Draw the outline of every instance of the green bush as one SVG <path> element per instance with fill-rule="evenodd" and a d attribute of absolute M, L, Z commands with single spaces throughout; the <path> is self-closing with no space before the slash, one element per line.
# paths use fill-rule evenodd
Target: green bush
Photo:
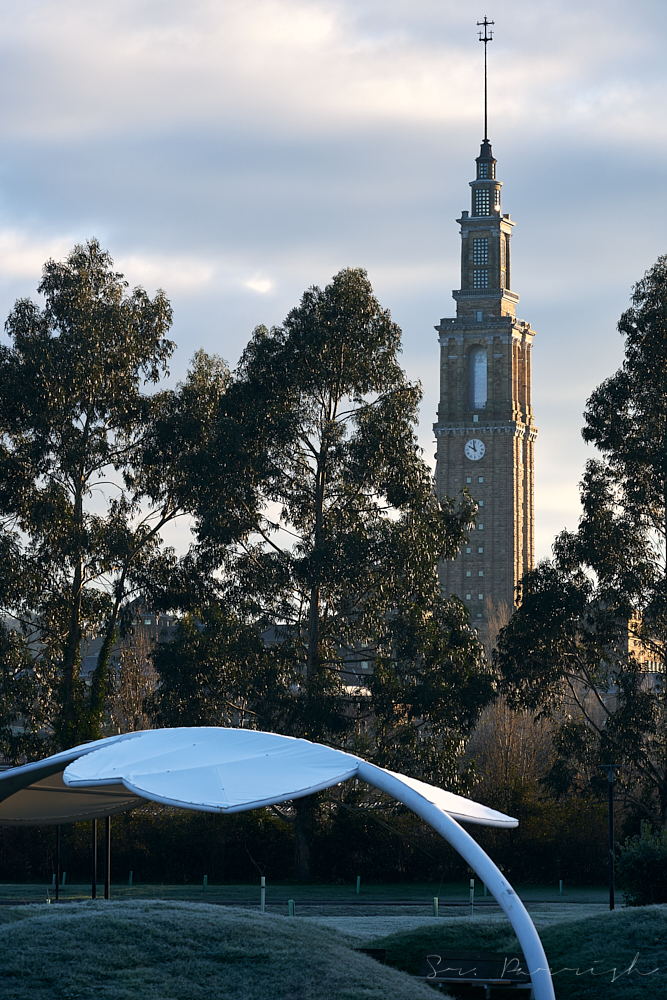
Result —
<path fill-rule="evenodd" d="M 627 840 L 621 849 L 616 869 L 619 883 L 627 906 L 644 906 L 654 904 L 667 903 L 667 827 L 654 834 L 648 822 L 642 822 L 641 833 Z"/>

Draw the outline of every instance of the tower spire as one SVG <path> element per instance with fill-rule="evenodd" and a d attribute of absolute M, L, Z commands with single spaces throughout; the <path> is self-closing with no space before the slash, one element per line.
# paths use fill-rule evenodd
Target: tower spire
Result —
<path fill-rule="evenodd" d="M 493 31 L 489 32 L 488 28 L 496 22 L 489 21 L 485 14 L 483 22 L 477 22 L 477 27 L 483 27 L 484 31 L 479 32 L 479 40 L 484 43 L 484 137 L 484 141 L 488 142 L 488 111 L 487 88 L 487 45 L 493 38 Z"/>

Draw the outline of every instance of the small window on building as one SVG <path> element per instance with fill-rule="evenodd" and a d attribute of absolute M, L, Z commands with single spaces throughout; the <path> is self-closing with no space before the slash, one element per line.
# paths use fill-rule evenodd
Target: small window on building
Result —
<path fill-rule="evenodd" d="M 482 617 L 482 613 L 477 613 L 477 616 L 476 617 L 481 619 Z"/>
<path fill-rule="evenodd" d="M 488 170 L 488 166 L 489 166 L 488 162 L 480 162 L 478 165 L 478 179 L 485 179 L 489 177 Z"/>
<path fill-rule="evenodd" d="M 478 593 L 478 600 L 483 600 L 484 596 L 482 593 Z"/>
<path fill-rule="evenodd" d="M 499 209 L 500 205 L 500 190 L 495 188 L 494 193 L 494 207 L 498 209 Z"/>
<path fill-rule="evenodd" d="M 466 600 L 471 600 L 471 594 L 469 593 L 467 594 L 466 595 Z"/>
<path fill-rule="evenodd" d="M 144 621 L 145 625 L 150 625 L 151 623 L 151 619 L 149 618 L 145 618 Z"/>
<path fill-rule="evenodd" d="M 475 289 L 488 288 L 488 270 L 484 269 L 475 269 L 473 272 L 473 288 Z"/>
<path fill-rule="evenodd" d="M 471 477 L 466 477 L 466 482 L 467 484 L 471 484 Z"/>
<path fill-rule="evenodd" d="M 477 310 L 476 313 L 476 321 L 478 322 L 482 322 L 483 318 L 483 311 L 481 310 Z"/>
<path fill-rule="evenodd" d="M 478 552 L 479 554 L 483 554 L 484 550 L 483 546 L 479 546 L 478 548 Z"/>
<path fill-rule="evenodd" d="M 474 202 L 475 207 L 474 216 L 484 216 L 490 214 L 490 193 L 488 188 L 484 187 L 485 188 L 476 188 Z"/>
<path fill-rule="evenodd" d="M 471 547 L 469 546 L 467 547 L 466 548 L 466 553 L 469 554 L 471 553 Z"/>
<path fill-rule="evenodd" d="M 478 572 L 478 576 L 481 577 L 485 576 L 484 575 L 484 571 L 483 570 L 479 570 Z"/>
<path fill-rule="evenodd" d="M 479 483 L 483 483 L 484 482 L 484 478 L 485 477 L 481 476 L 477 478 Z"/>
<path fill-rule="evenodd" d="M 473 265 L 487 265 L 489 262 L 489 242 L 488 238 L 473 238 Z"/>
<path fill-rule="evenodd" d="M 484 506 L 484 502 L 483 500 L 479 500 L 478 503 L 479 506 L 482 507 Z"/>
<path fill-rule="evenodd" d="M 469 570 L 467 571 L 466 572 L 466 577 L 471 577 L 471 571 Z"/>
<path fill-rule="evenodd" d="M 480 522 L 477 526 L 477 528 L 479 531 L 483 530 L 483 524 L 481 523 Z"/>

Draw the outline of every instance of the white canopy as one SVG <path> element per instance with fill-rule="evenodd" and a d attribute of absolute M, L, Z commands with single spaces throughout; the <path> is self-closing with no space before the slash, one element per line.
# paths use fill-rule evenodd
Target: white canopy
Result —
<path fill-rule="evenodd" d="M 85 744 L 57 754 L 40 761 L 9 769 L 0 773 L 0 825 L 50 825 L 94 819 L 125 811 L 141 804 L 142 799 L 118 787 L 100 788 L 84 793 L 68 789 L 63 782 L 63 772 L 67 765 L 81 756 L 103 746 L 110 747 L 119 742 L 132 739 L 141 734 L 131 733 Z"/>
<path fill-rule="evenodd" d="M 26 825 L 67 823 L 131 809 L 145 800 L 202 811 L 229 813 L 248 810 L 306 796 L 356 776 L 364 762 L 355 755 L 301 739 L 250 730 L 201 727 L 144 731 L 97 741 L 0 774 L 0 825 Z M 474 801 L 405 776 L 394 776 L 451 816 L 466 822 L 509 828 L 518 826 L 516 820 Z"/>

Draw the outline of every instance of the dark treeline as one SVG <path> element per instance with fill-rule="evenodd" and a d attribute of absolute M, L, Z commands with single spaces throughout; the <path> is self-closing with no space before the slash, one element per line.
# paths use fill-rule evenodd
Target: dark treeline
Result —
<path fill-rule="evenodd" d="M 438 500 L 415 434 L 421 392 L 399 365 L 401 332 L 377 301 L 363 270 L 342 270 L 325 289 L 310 288 L 279 328 L 256 328 L 234 372 L 221 358 L 198 351 L 182 384 L 163 388 L 171 353 L 171 308 L 165 294 L 131 290 L 96 240 L 59 262 L 47 261 L 38 290 L 45 305 L 18 300 L 5 325 L 10 344 L 0 350 L 0 744 L 8 762 L 33 759 L 110 733 L 159 726 L 238 725 L 309 738 L 360 754 L 376 763 L 475 797 L 520 819 L 518 831 L 475 831 L 514 880 L 579 882 L 605 878 L 604 762 L 619 763 L 620 835 L 637 834 L 642 820 L 659 829 L 667 817 L 665 694 L 667 429 L 667 263 L 663 258 L 636 287 L 632 306 L 618 325 L 626 340 L 626 361 L 589 399 L 584 435 L 602 455 L 588 463 L 582 487 L 583 517 L 577 532 L 559 535 L 553 556 L 523 578 L 515 613 L 487 608 L 494 625 L 484 647 L 460 599 L 440 593 L 437 564 L 456 555 L 477 513 L 470 496 Z M 343 785 L 335 802 L 319 794 L 272 812 L 224 819 L 146 808 L 115 821 L 114 864 L 144 881 L 246 881 L 264 864 L 271 878 L 443 879 L 462 873 L 461 864 L 437 838 L 380 797 Z M 49 878 L 51 832 L 4 830 L 0 879 Z M 193 544 L 180 556 L 163 543 L 161 532 L 180 516 L 190 518 Z M 137 607 L 177 622 L 169 642 L 148 641 Z M 85 831 L 76 827 L 64 834 L 70 872 L 86 871 Z"/>
<path fill-rule="evenodd" d="M 211 883 L 257 884 L 261 874 L 274 882 L 294 881 L 295 827 L 267 810 L 224 817 L 148 805 L 112 819 L 112 882 L 125 885 L 131 870 L 134 883 L 201 885 L 205 874 Z M 352 809 L 337 809 L 321 815 L 311 840 L 312 879 L 327 883 L 352 885 L 360 874 L 365 883 L 467 882 L 471 874 L 463 859 L 438 835 L 407 812 L 395 817 L 382 812 L 376 818 Z M 575 804 L 555 809 L 535 823 L 528 816 L 516 831 L 475 830 L 476 838 L 513 882 L 557 885 L 560 878 L 569 886 L 604 882 L 607 869 L 605 813 L 602 804 L 596 809 Z M 0 883 L 50 883 L 55 867 L 55 830 L 51 826 L 25 829 L 0 828 Z M 90 880 L 90 823 L 62 827 L 61 856 L 68 883 L 87 884 Z"/>
<path fill-rule="evenodd" d="M 93 241 L 75 248 L 64 263 L 47 262 L 39 288 L 45 305 L 19 300 L 5 324 L 11 344 L 0 351 L 0 603 L 4 612 L 0 683 L 1 743 L 8 760 L 28 759 L 133 726 L 241 725 L 326 742 L 430 781 L 468 788 L 460 752 L 484 705 L 494 698 L 494 675 L 461 601 L 440 595 L 437 562 L 455 555 L 476 512 L 470 496 L 439 503 L 415 436 L 421 388 L 408 380 L 398 361 L 401 332 L 375 298 L 363 270 L 343 270 L 324 289 L 310 288 L 279 328 L 256 328 L 234 373 L 222 359 L 198 352 L 184 382 L 171 390 L 159 386 L 174 346 L 167 338 L 172 311 L 162 291 L 151 300 L 142 289 L 129 290 L 107 254 Z M 296 801 L 292 810 L 296 873 L 307 878 L 322 804 L 315 796 Z M 179 619 L 174 641 L 142 650 L 136 625 L 136 600 Z M 175 517 L 192 518 L 193 545 L 180 557 L 162 543 L 161 532 Z M 97 642 L 93 662 L 83 671 L 85 648 Z"/>

